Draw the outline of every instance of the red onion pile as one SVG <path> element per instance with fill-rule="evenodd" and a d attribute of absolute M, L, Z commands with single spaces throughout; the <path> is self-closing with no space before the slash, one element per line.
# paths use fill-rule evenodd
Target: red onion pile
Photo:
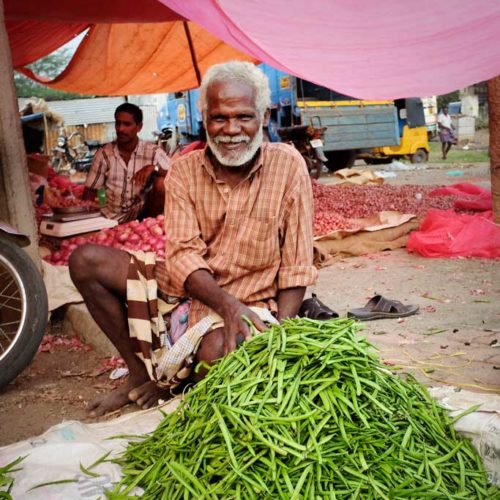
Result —
<path fill-rule="evenodd" d="M 438 196 L 432 197 L 428 194 L 437 188 L 436 186 L 418 185 L 403 185 L 399 186 L 389 185 L 356 185 L 352 184 L 332 185 L 324 185 L 313 179 L 312 183 L 315 209 L 314 226 L 315 236 L 323 235 L 336 230 L 354 229 L 355 225 L 348 219 L 368 217 L 382 211 L 395 211 L 412 214 L 420 217 L 425 215 L 430 208 L 435 208 L 444 210 L 453 209 L 454 196 Z"/>
<path fill-rule="evenodd" d="M 102 230 L 90 236 L 79 236 L 62 241 L 60 248 L 45 258 L 50 263 L 56 265 L 67 265 L 69 257 L 76 248 L 82 245 L 89 243 L 131 251 L 141 250 L 144 251 L 154 251 L 159 259 L 164 259 L 165 255 L 165 247 L 166 237 L 164 231 L 164 215 L 159 215 L 155 218 L 146 218 L 142 222 L 134 221 L 116 226 L 112 228 Z"/>

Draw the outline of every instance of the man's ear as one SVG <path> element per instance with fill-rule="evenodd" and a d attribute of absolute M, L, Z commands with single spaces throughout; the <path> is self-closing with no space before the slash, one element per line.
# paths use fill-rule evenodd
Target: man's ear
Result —
<path fill-rule="evenodd" d="M 139 133 L 142 129 L 143 127 L 143 123 L 142 121 L 139 125 L 138 123 L 138 131 Z"/>
<path fill-rule="evenodd" d="M 267 109 L 264 114 L 262 122 L 263 126 L 266 127 L 268 125 L 270 116 L 270 111 L 271 110 Z"/>

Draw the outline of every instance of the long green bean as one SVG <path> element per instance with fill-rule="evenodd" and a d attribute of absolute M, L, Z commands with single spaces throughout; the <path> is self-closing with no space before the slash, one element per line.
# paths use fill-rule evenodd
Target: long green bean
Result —
<path fill-rule="evenodd" d="M 117 460 L 122 465 L 124 476 L 108 496 L 119 499 L 135 492 L 134 487 L 142 488 L 142 499 L 224 498 L 309 498 L 360 499 L 446 498 L 500 499 L 500 489 L 489 485 L 480 459 L 469 441 L 458 437 L 447 414 L 414 379 L 395 376 L 380 361 L 371 345 L 359 335 L 360 325 L 349 318 L 323 322 L 306 319 L 292 319 L 257 335 L 214 365 L 206 377 L 190 391 L 174 413 L 167 415 L 153 433 L 140 441 L 131 442 L 123 456 Z"/>

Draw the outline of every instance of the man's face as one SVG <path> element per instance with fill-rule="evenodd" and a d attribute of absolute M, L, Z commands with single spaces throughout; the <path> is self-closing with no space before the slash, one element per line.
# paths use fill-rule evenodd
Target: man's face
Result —
<path fill-rule="evenodd" d="M 142 123 L 136 123 L 132 114 L 125 112 L 120 112 L 115 115 L 115 129 L 117 137 L 117 144 L 127 144 L 131 142 L 136 140 L 138 134 L 142 128 Z"/>
<path fill-rule="evenodd" d="M 206 128 L 208 145 L 217 159 L 223 166 L 236 167 L 244 165 L 252 159 L 262 143 L 263 133 L 262 128 L 263 122 L 255 106 L 255 92 L 253 88 L 245 83 L 231 81 L 227 82 L 215 82 L 208 88 L 207 95 Z"/>
<path fill-rule="evenodd" d="M 447 115 L 448 113 L 448 107 L 444 107 L 443 110 L 444 114 Z"/>

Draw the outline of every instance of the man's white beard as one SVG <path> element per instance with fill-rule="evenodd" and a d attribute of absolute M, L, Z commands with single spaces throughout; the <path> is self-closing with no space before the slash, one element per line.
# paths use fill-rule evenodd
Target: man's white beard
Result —
<path fill-rule="evenodd" d="M 226 136 L 217 136 L 216 138 L 212 138 L 207 133 L 207 142 L 212 152 L 221 165 L 228 167 L 239 167 L 249 162 L 253 158 L 263 141 L 263 129 L 262 125 L 252 140 L 246 135 L 240 135 L 236 137 Z M 232 151 L 222 151 L 219 147 L 220 142 L 247 142 L 247 148 L 244 152 Z"/>

